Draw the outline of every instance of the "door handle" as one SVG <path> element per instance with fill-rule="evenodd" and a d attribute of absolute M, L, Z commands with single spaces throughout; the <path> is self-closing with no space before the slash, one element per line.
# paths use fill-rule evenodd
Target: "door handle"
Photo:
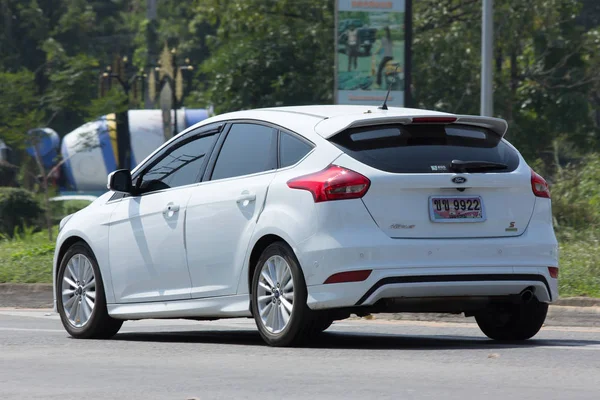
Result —
<path fill-rule="evenodd" d="M 179 211 L 180 210 L 180 206 L 176 204 L 170 203 L 163 209 L 163 214 L 174 213 Z"/>
<path fill-rule="evenodd" d="M 256 199 L 256 195 L 248 192 L 243 192 L 241 196 L 237 198 L 237 203 L 242 203 L 248 201 L 248 202 L 255 201 Z"/>

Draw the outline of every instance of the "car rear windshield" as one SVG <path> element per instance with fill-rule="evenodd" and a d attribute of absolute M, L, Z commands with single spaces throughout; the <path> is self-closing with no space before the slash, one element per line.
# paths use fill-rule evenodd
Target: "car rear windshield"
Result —
<path fill-rule="evenodd" d="M 434 173 L 455 172 L 457 163 L 470 166 L 468 172 L 512 172 L 518 167 L 519 159 L 517 152 L 506 143 L 496 134 L 488 129 L 457 124 L 445 125 L 382 125 L 349 129 L 332 137 L 330 141 L 351 157 L 374 168 L 393 173 Z M 487 163 L 484 168 L 473 168 Z"/>

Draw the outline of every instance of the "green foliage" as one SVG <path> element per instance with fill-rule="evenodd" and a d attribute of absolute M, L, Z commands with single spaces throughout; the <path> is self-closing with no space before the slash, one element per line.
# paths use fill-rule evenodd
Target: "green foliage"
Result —
<path fill-rule="evenodd" d="M 0 233 L 10 237 L 14 236 L 17 230 L 23 230 L 25 226 L 36 225 L 43 212 L 42 209 L 31 192 L 21 189 L 4 187 L 0 187 Z"/>
<path fill-rule="evenodd" d="M 4 161 L 0 160 L 0 187 L 5 186 L 16 186 L 17 182 L 16 183 L 16 178 L 18 169 L 17 167 L 8 163 Z"/>
<path fill-rule="evenodd" d="M 30 129 L 38 126 L 43 121 L 44 113 L 40 110 L 41 102 L 36 93 L 35 73 L 22 69 L 13 73 L 0 71 L 0 137 L 9 145 L 14 148 L 23 148 L 25 140 L 25 133 Z"/>
<path fill-rule="evenodd" d="M 556 162 L 555 146 L 557 139 L 581 153 L 598 148 L 600 132 L 596 122 L 595 110 L 599 108 L 600 56 L 597 50 L 600 43 L 599 22 L 582 13 L 599 13 L 600 9 L 588 7 L 584 10 L 580 0 L 508 0 L 494 3 L 494 79 L 494 115 L 507 119 L 510 127 L 507 136 L 529 160 L 539 159 L 550 165 Z M 481 2 L 473 0 L 422 0 L 414 3 L 414 95 L 417 106 L 467 114 L 479 114 L 481 26 Z M 587 25 L 581 25 L 584 17 Z"/>
<path fill-rule="evenodd" d="M 333 3 L 313 0 L 302 1 L 284 0 L 280 1 L 240 0 L 230 1 L 207 0 L 198 2 L 198 17 L 218 27 L 216 34 L 208 43 L 213 52 L 202 68 L 207 78 L 207 97 L 215 106 L 217 112 L 229 111 L 267 106 L 318 103 L 328 103 L 332 102 L 334 33 L 333 28 Z"/>
<path fill-rule="evenodd" d="M 48 242 L 47 232 L 41 232 L 33 233 L 30 228 L 26 233 L 23 233 L 12 239 L 2 239 L 0 236 L 0 283 L 8 282 L 21 283 L 52 283 L 52 262 L 55 245 L 53 242 Z M 55 226 L 54 234 L 58 233 Z"/>
<path fill-rule="evenodd" d="M 588 156 L 578 165 L 572 165 L 560 170 L 556 175 L 556 180 L 551 187 L 553 202 L 553 212 L 555 219 L 555 223 L 558 229 L 567 229 L 571 228 L 578 229 L 600 229 L 600 155 L 593 154 Z"/>
<path fill-rule="evenodd" d="M 577 232 L 573 231 L 565 232 L 559 231 L 560 255 L 560 261 L 559 292 L 562 297 L 579 296 L 600 297 L 600 229 L 583 229 Z"/>
<path fill-rule="evenodd" d="M 54 201 L 50 202 L 51 216 L 52 216 L 53 224 L 58 224 L 62 218 L 66 216 L 74 213 L 88 206 L 90 203 L 89 201 L 79 200 L 71 200 L 67 201 Z"/>

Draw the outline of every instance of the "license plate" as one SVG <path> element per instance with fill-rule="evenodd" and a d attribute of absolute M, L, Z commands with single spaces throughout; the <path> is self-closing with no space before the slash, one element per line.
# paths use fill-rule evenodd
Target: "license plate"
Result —
<path fill-rule="evenodd" d="M 481 196 L 432 196 L 429 200 L 429 204 L 430 218 L 432 222 L 481 222 L 485 220 L 484 208 Z"/>

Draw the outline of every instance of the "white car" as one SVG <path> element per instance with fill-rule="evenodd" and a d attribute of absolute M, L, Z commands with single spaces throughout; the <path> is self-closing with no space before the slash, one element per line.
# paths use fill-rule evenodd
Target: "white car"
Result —
<path fill-rule="evenodd" d="M 151 318 L 181 318 L 202 320 L 253 316 L 263 339 L 272 346 L 300 344 L 327 329 L 334 320 L 383 312 L 463 313 L 474 317 L 485 335 L 496 340 L 524 340 L 536 335 L 544 322 L 549 304 L 557 299 L 558 249 L 552 223 L 550 192 L 544 179 L 532 171 L 518 151 L 503 138 L 508 126 L 505 120 L 413 109 L 331 105 L 272 108 L 228 113 L 205 120 L 167 142 L 131 171 L 118 170 L 109 175 L 108 191 L 86 208 L 61 221 L 54 261 L 55 306 L 68 333 L 77 338 L 107 338 L 116 334 L 124 321 Z"/>

